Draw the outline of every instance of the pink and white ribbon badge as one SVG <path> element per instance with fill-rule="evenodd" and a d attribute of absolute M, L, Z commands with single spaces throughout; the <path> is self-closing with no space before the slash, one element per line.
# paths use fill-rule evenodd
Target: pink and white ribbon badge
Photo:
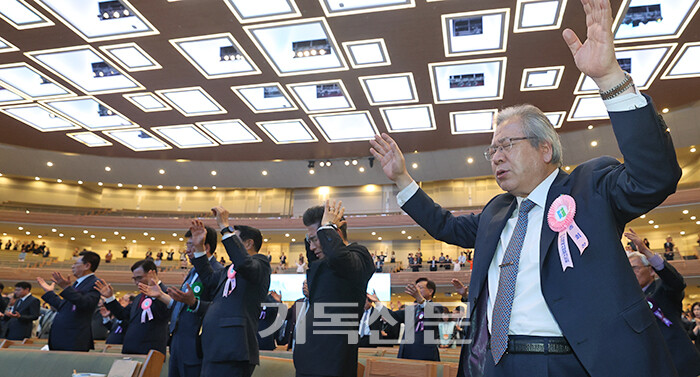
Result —
<path fill-rule="evenodd" d="M 152 299 L 147 297 L 148 298 L 145 298 L 141 305 L 142 312 L 141 317 L 141 321 L 142 323 L 146 323 L 146 321 L 150 321 L 153 320 L 153 314 L 151 308 L 153 302 Z"/>
<path fill-rule="evenodd" d="M 228 270 L 227 275 L 228 279 L 224 288 L 223 293 L 223 297 L 228 297 L 233 291 L 236 287 L 236 272 L 232 263 L 230 267 Z"/>
<path fill-rule="evenodd" d="M 579 249 L 581 256 L 589 244 L 587 237 L 575 223 L 574 218 L 576 211 L 576 203 L 573 197 L 566 195 L 561 195 L 551 205 L 547 216 L 548 224 L 553 231 L 558 232 L 558 238 L 557 243 L 561 264 L 564 271 L 569 267 L 574 268 L 568 245 L 567 234 L 569 235 Z"/>

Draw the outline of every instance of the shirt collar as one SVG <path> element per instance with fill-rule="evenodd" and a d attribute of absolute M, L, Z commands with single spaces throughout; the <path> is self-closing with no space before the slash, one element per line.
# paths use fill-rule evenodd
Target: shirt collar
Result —
<path fill-rule="evenodd" d="M 85 275 L 80 278 L 79 277 L 76 281 L 76 285 L 78 285 L 82 283 L 87 277 L 94 275 L 94 273 L 90 273 L 86 275 Z"/>
<path fill-rule="evenodd" d="M 556 169 L 539 184 L 527 197 L 531 201 L 541 208 L 545 208 L 548 193 L 550 188 L 554 181 L 560 169 Z M 526 198 L 520 197 L 516 197 L 519 209 L 522 201 Z"/>

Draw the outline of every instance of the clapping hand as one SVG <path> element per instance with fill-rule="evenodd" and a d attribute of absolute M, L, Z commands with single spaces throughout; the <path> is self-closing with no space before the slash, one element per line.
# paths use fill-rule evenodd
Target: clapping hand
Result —
<path fill-rule="evenodd" d="M 451 280 L 456 292 L 462 296 L 462 297 L 466 297 L 467 295 L 467 287 L 465 287 L 461 281 L 455 278 Z"/>
<path fill-rule="evenodd" d="M 95 283 L 95 287 L 94 287 L 103 297 L 108 298 L 113 296 L 114 292 L 112 286 L 101 279 L 97 279 Z"/>
<path fill-rule="evenodd" d="M 156 298 L 160 297 L 163 293 L 162 289 L 160 287 L 154 279 L 150 279 L 150 281 L 148 285 L 143 283 L 139 283 L 138 285 L 140 292 L 147 296 Z"/>
<path fill-rule="evenodd" d="M 52 275 L 53 281 L 59 286 L 63 289 L 71 285 L 71 281 L 70 276 L 65 277 L 59 272 L 53 272 Z"/>
<path fill-rule="evenodd" d="M 405 294 L 406 293 L 413 297 L 416 301 L 419 304 L 423 303 L 425 300 L 420 291 L 415 284 L 410 283 L 406 286 L 405 290 Z"/>
<path fill-rule="evenodd" d="M 199 252 L 204 252 L 204 241 L 206 237 L 206 230 L 201 220 L 192 220 L 190 228 L 191 236 L 190 240 L 194 247 L 194 251 Z M 193 258 L 193 255 L 189 257 Z M 189 256 L 189 249 L 188 254 Z"/>
<path fill-rule="evenodd" d="M 196 302 L 196 298 L 192 289 L 188 283 L 186 292 L 184 292 L 179 289 L 175 287 L 168 287 L 167 291 L 169 296 L 174 300 L 185 304 L 188 306 L 193 306 Z"/>
<path fill-rule="evenodd" d="M 37 277 L 37 281 L 41 287 L 45 292 L 50 292 L 54 291 L 55 285 L 56 284 L 52 282 L 51 284 L 47 283 L 42 277 Z"/>

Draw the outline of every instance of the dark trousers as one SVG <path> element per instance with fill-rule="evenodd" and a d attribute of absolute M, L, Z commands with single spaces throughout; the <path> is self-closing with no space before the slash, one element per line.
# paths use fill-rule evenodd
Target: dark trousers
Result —
<path fill-rule="evenodd" d="M 486 361 L 484 373 L 484 377 L 513 377 L 526 376 L 549 377 L 590 377 L 583 366 L 573 353 L 566 354 L 510 353 L 505 354 L 497 365 L 494 364 L 490 348 L 486 353 Z"/>
<path fill-rule="evenodd" d="M 256 366 L 256 365 L 245 362 L 214 362 L 210 363 L 203 363 L 201 373 L 201 377 L 251 377 Z"/>
<path fill-rule="evenodd" d="M 168 376 L 171 377 L 200 377 L 202 368 L 201 359 L 199 364 L 190 365 L 186 364 L 182 358 L 183 351 L 185 351 L 175 339 L 171 340 Z"/>

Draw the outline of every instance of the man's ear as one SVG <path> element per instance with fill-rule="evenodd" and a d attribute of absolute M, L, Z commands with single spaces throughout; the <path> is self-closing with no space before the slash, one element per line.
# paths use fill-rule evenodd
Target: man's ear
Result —
<path fill-rule="evenodd" d="M 248 239 L 244 241 L 243 240 L 243 244 L 247 251 L 248 250 L 254 249 L 254 242 L 252 239 Z"/>
<path fill-rule="evenodd" d="M 207 254 L 211 255 L 210 249 L 210 245 L 206 243 L 204 245 L 204 249 Z"/>
<path fill-rule="evenodd" d="M 551 143 L 547 142 L 541 142 L 539 146 L 539 149 L 542 154 L 543 160 L 544 162 L 548 164 L 552 162 L 553 155 L 553 151 Z"/>

